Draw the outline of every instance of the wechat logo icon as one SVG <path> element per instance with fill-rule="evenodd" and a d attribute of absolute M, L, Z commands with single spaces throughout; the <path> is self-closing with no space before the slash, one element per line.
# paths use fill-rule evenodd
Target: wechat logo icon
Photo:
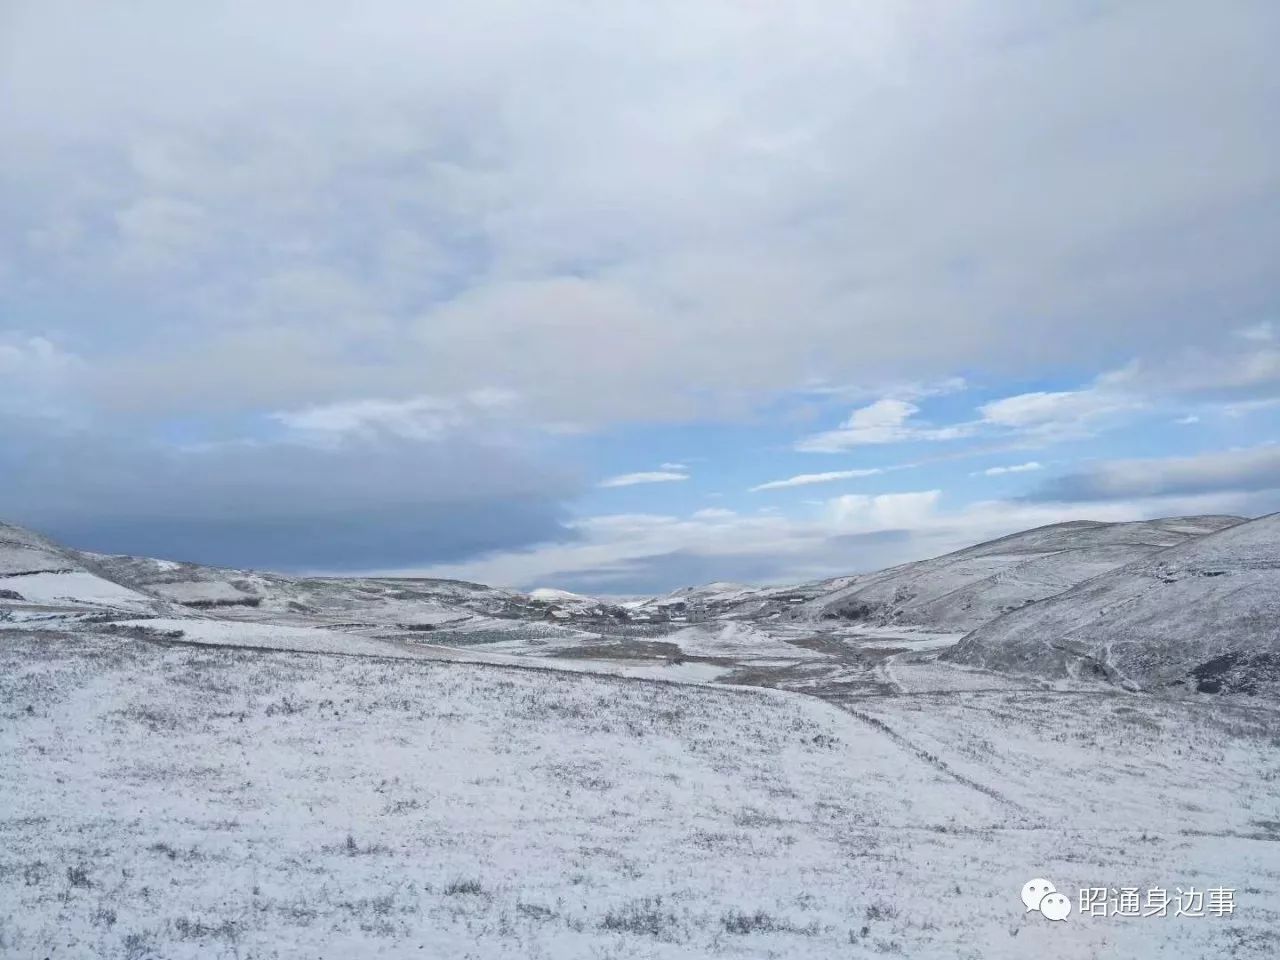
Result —
<path fill-rule="evenodd" d="M 1043 878 L 1034 878 L 1022 886 L 1021 896 L 1027 912 L 1038 911 L 1049 921 L 1064 921 L 1071 913 L 1071 901 L 1067 896 L 1057 891 L 1053 883 Z"/>

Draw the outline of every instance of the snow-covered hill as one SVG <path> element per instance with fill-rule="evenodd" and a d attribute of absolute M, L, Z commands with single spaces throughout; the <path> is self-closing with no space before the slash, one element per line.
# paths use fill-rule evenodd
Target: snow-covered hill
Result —
<path fill-rule="evenodd" d="M 1246 693 L 1269 689 L 1280 665 L 1276 650 L 1275 543 L 1265 533 L 1276 519 L 1243 523 L 1232 517 L 1191 517 L 1116 524 L 1073 522 L 1034 529 L 938 557 L 874 573 L 790 587 L 756 588 L 727 582 L 686 589 L 626 609 L 552 587 L 525 594 L 456 580 L 300 577 L 161 560 L 78 552 L 16 527 L 0 526 L 0 620 L 48 625 L 61 618 L 159 617 L 191 639 L 216 633 L 219 643 L 398 654 L 403 646 L 477 649 L 564 669 L 703 679 L 805 690 L 822 696 L 954 687 L 961 664 L 991 672 L 1083 681 L 1102 679 L 1148 688 L 1187 683 L 1200 692 Z M 975 628 L 958 650 L 937 661 L 944 649 Z M 988 687 L 998 680 L 966 678 Z"/>
<path fill-rule="evenodd" d="M 1097 575 L 1242 522 L 1236 517 L 1207 516 L 1175 518 L 1128 523 L 1068 522 L 1025 531 L 939 557 L 868 574 L 796 606 L 795 616 L 814 619 L 838 618 L 882 624 L 913 625 L 943 632 L 966 632 L 1005 613 L 1055 595 Z"/>
<path fill-rule="evenodd" d="M 383 578 L 302 577 L 130 556 L 82 554 L 120 581 L 190 608 L 255 608 L 284 612 L 325 614 L 351 612 L 407 602 L 433 604 L 463 612 L 499 612 L 506 604 L 523 599 L 517 594 L 463 581 Z"/>
<path fill-rule="evenodd" d="M 527 599 L 534 608 L 532 612 L 537 613 L 540 607 L 543 615 L 552 619 L 591 619 L 595 618 L 620 620 L 628 618 L 625 608 L 596 598 L 556 588 L 541 587 L 530 591 Z"/>
<path fill-rule="evenodd" d="M 60 606 L 91 609 L 104 607 L 135 611 L 150 610 L 157 607 L 152 598 L 117 581 L 91 561 L 34 532 L 0 522 L 0 608 L 31 605 Z"/>
<path fill-rule="evenodd" d="M 1077 585 L 1064 593 L 1002 617 L 970 633 L 945 659 L 1002 671 L 1029 673 L 1048 677 L 1096 674 L 1132 688 L 1154 690 L 1184 685 L 1203 692 L 1280 692 L 1280 513 L 1191 540 Z"/>
<path fill-rule="evenodd" d="M 696 617 L 723 613 L 726 607 L 737 605 L 761 593 L 761 588 L 728 581 L 718 581 L 701 585 L 680 588 L 662 596 L 651 598 L 631 607 L 643 617 L 655 617 L 673 619 L 686 619 L 691 613 Z"/>
<path fill-rule="evenodd" d="M 361 620 L 384 625 L 402 625 L 409 629 L 430 628 L 476 616 L 515 619 L 546 619 L 563 610 L 569 616 L 607 616 L 616 609 L 600 600 L 564 591 L 545 589 L 526 594 L 459 580 L 381 577 L 304 577 L 129 556 L 78 554 L 114 578 L 139 590 L 187 608 L 216 611 L 221 615 L 238 618 L 270 617 L 311 618 L 320 622 Z"/>

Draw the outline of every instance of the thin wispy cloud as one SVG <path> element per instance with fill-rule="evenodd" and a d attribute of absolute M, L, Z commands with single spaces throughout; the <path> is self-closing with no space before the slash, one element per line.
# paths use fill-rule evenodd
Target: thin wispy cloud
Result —
<path fill-rule="evenodd" d="M 600 482 L 599 486 L 603 488 L 612 488 L 661 483 L 685 481 L 689 479 L 689 474 L 673 471 L 650 471 L 625 474 L 612 477 Z"/>
<path fill-rule="evenodd" d="M 867 386 L 852 384 L 836 385 L 819 382 L 805 384 L 798 392 L 805 394 L 853 402 L 870 399 L 878 394 L 904 400 L 917 400 L 957 393 L 966 389 L 969 385 L 965 378 L 954 376 L 931 382 L 895 383 L 876 391 L 869 390 Z"/>
<path fill-rule="evenodd" d="M 1274 340 L 1276 336 L 1275 326 L 1270 320 L 1236 330 L 1236 335 L 1246 340 L 1260 343 Z"/>
<path fill-rule="evenodd" d="M 1029 472 L 1041 470 L 1043 465 L 1036 461 L 1030 461 L 1025 463 L 1013 465 L 994 466 L 978 472 L 971 475 L 996 476 Z"/>
<path fill-rule="evenodd" d="M 796 445 L 797 451 L 819 453 L 841 453 L 860 446 L 920 441 L 934 441 L 951 440 L 969 436 L 974 428 L 967 424 L 937 427 L 919 423 L 912 418 L 921 409 L 910 401 L 894 398 L 885 398 L 854 411 L 839 428 L 801 439 Z"/>
<path fill-rule="evenodd" d="M 870 468 L 797 475 L 786 479 L 766 482 L 749 488 L 749 492 L 754 492 L 812 485 L 879 475 L 885 471 L 880 468 Z"/>
<path fill-rule="evenodd" d="M 983 405 L 979 410 L 984 424 L 1015 431 L 1033 437 L 1052 439 L 1086 433 L 1108 418 L 1130 415 L 1145 408 L 1147 404 L 1141 396 L 1099 386 L 1069 391 L 1041 391 L 1015 395 Z"/>

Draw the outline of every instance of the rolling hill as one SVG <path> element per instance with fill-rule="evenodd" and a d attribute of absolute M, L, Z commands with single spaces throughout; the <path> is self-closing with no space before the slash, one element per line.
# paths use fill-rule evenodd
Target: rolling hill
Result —
<path fill-rule="evenodd" d="M 1280 690 L 1280 514 L 1274 514 L 1186 542 L 1088 580 L 1056 596 L 1001 617 L 969 634 L 952 650 L 943 655 L 946 660 L 1001 671 L 1053 677 L 1095 674 L 1130 688 L 1148 690 L 1188 687 L 1201 692 L 1251 693 Z"/>
<path fill-rule="evenodd" d="M 967 632 L 1011 611 L 1058 594 L 1092 577 L 1240 523 L 1238 517 L 1198 516 L 1124 523 L 1070 522 L 1028 530 L 928 560 L 910 563 L 858 577 L 844 585 L 796 606 L 791 615 L 807 619 L 845 619 L 885 625 L 908 625 L 944 632 Z"/>
<path fill-rule="evenodd" d="M 157 607 L 154 598 L 116 580 L 90 559 L 27 529 L 0 522 L 0 600 L 12 604 L 85 608 L 107 607 L 147 612 Z"/>

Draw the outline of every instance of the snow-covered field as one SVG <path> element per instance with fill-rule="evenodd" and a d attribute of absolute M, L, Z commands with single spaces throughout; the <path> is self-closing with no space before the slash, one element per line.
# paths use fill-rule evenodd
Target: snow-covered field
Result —
<path fill-rule="evenodd" d="M 46 605 L 108 606 L 119 609 L 145 610 L 154 607 L 154 600 L 125 587 L 98 577 L 87 571 L 45 571 L 4 577 L 3 588 L 18 593 L 24 602 Z"/>
<path fill-rule="evenodd" d="M 1014 692 L 870 698 L 852 714 L 802 696 L 755 690 L 699 687 L 492 666 L 157 644 L 124 636 L 5 630 L 0 655 L 0 946 L 20 957 L 855 957 L 1275 957 L 1280 945 L 1280 723 L 1270 710 L 1160 703 L 1140 696 Z M 1062 889 L 1099 885 L 1228 886 L 1238 890 L 1234 917 L 1129 919 L 1073 916 L 1059 925 L 1024 911 L 1017 892 L 1031 876 L 1048 876 Z"/>

